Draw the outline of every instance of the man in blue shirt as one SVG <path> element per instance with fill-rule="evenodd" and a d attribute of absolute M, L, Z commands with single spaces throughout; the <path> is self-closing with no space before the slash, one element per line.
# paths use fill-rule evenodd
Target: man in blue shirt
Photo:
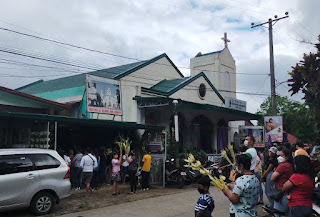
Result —
<path fill-rule="evenodd" d="M 196 204 L 195 209 L 195 217 L 206 216 L 211 217 L 211 214 L 215 206 L 214 205 L 214 200 L 212 196 L 210 195 L 209 191 L 210 183 L 210 179 L 206 176 L 200 179 L 198 183 L 198 191 L 200 194 L 200 196 Z"/>

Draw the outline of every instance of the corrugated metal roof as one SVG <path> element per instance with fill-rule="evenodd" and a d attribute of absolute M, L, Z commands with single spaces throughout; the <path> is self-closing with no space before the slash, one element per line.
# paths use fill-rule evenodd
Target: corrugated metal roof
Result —
<path fill-rule="evenodd" d="M 47 104 L 52 106 L 66 109 L 70 109 L 71 107 L 68 105 L 67 105 L 53 101 L 42 98 L 25 93 L 15 90 L 10 89 L 5 87 L 0 86 L 0 92 L 4 92 L 6 93 L 15 95 L 21 97 L 25 100 L 25 99 L 29 99 L 35 101 Z"/>
<path fill-rule="evenodd" d="M 156 91 L 165 92 L 163 93 L 168 93 L 173 89 L 181 84 L 185 81 L 189 79 L 191 77 L 186 77 L 182 78 L 169 80 L 166 80 L 166 79 L 151 87 L 150 89 Z"/>
<path fill-rule="evenodd" d="M 59 78 L 57 79 L 39 82 L 36 82 L 32 84 L 19 88 L 19 92 L 20 91 L 31 94 L 36 94 L 45 92 L 49 92 L 59 90 L 66 89 L 83 86 L 85 85 L 85 73 L 81 74 L 71 76 Z M 102 77 L 109 78 L 113 78 L 132 69 L 137 67 L 148 61 L 140 61 L 142 62 L 138 62 L 119 66 L 101 70 L 90 72 L 89 74 Z"/>

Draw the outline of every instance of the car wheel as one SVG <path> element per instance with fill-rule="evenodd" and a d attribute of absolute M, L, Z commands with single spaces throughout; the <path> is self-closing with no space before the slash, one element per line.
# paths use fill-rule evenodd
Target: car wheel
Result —
<path fill-rule="evenodd" d="M 40 192 L 34 196 L 31 202 L 31 203 L 30 207 L 33 213 L 37 215 L 43 215 L 47 214 L 51 212 L 55 205 L 56 201 L 53 195 L 47 192 Z"/>

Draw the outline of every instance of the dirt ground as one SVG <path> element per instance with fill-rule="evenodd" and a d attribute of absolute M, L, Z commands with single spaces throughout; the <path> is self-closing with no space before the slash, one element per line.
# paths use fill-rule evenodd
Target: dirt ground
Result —
<path fill-rule="evenodd" d="M 112 185 L 107 185 L 102 187 L 98 190 L 94 190 L 91 196 L 86 196 L 85 190 L 73 191 L 71 192 L 71 196 L 65 199 L 61 200 L 59 204 L 55 206 L 54 210 L 50 215 L 46 215 L 46 217 L 52 217 L 75 212 L 93 209 L 115 205 L 122 203 L 131 202 L 138 200 L 146 199 L 160 196 L 173 194 L 185 191 L 187 190 L 196 189 L 196 185 L 189 185 L 185 186 L 181 189 L 177 189 L 175 186 L 164 188 L 158 188 L 154 187 L 147 191 L 138 190 L 137 194 L 129 195 L 128 192 L 130 192 L 130 186 L 126 184 L 120 184 L 119 189 L 121 194 L 116 196 L 112 195 Z M 0 216 L 11 216 L 21 217 L 34 216 L 27 210 L 20 210 L 12 212 L 4 213 L 0 213 Z"/>

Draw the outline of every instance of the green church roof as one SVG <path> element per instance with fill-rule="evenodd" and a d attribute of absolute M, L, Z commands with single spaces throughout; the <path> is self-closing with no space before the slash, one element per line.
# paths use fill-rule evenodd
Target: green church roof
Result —
<path fill-rule="evenodd" d="M 186 77 L 177 79 L 167 80 L 165 79 L 156 84 L 150 88 L 146 88 L 142 87 L 141 89 L 142 91 L 155 94 L 168 97 L 177 91 L 194 81 L 200 77 L 202 77 L 207 81 L 209 85 L 221 100 L 224 104 L 226 102 L 225 101 L 221 94 L 218 91 L 213 85 L 207 77 L 204 72 L 201 72 L 196 75 L 191 77 Z"/>
<path fill-rule="evenodd" d="M 32 94 L 36 94 L 45 92 L 49 92 L 58 90 L 84 86 L 85 82 L 85 73 L 81 74 L 79 74 L 71 76 L 59 78 L 57 79 L 45 81 L 42 80 L 42 82 L 38 81 L 34 83 L 18 88 L 17 90 L 27 93 Z M 113 79 L 123 73 L 140 65 L 141 65 L 147 61 L 140 61 L 142 62 L 130 63 L 132 64 L 123 65 L 106 69 L 96 71 L 87 73 L 89 74 L 106 78 L 110 78 Z"/>
<path fill-rule="evenodd" d="M 16 90 L 30 94 L 36 94 L 72 88 L 84 86 L 85 84 L 85 73 L 79 74 L 67 77 L 64 77 L 52 80 L 45 81 L 41 80 L 21 87 Z M 114 79 L 118 80 L 141 68 L 158 60 L 164 57 L 168 59 L 168 60 L 177 71 L 182 78 L 183 76 L 182 74 L 165 53 L 149 60 L 137 62 L 129 64 L 114 67 L 100 70 L 91 72 L 88 74 L 106 78 Z"/>
<path fill-rule="evenodd" d="M 151 87 L 150 89 L 156 91 L 165 92 L 163 93 L 168 93 L 173 89 L 181 84 L 187 80 L 191 78 L 189 77 L 185 77 L 183 78 L 168 80 L 163 80 L 157 84 Z"/>

